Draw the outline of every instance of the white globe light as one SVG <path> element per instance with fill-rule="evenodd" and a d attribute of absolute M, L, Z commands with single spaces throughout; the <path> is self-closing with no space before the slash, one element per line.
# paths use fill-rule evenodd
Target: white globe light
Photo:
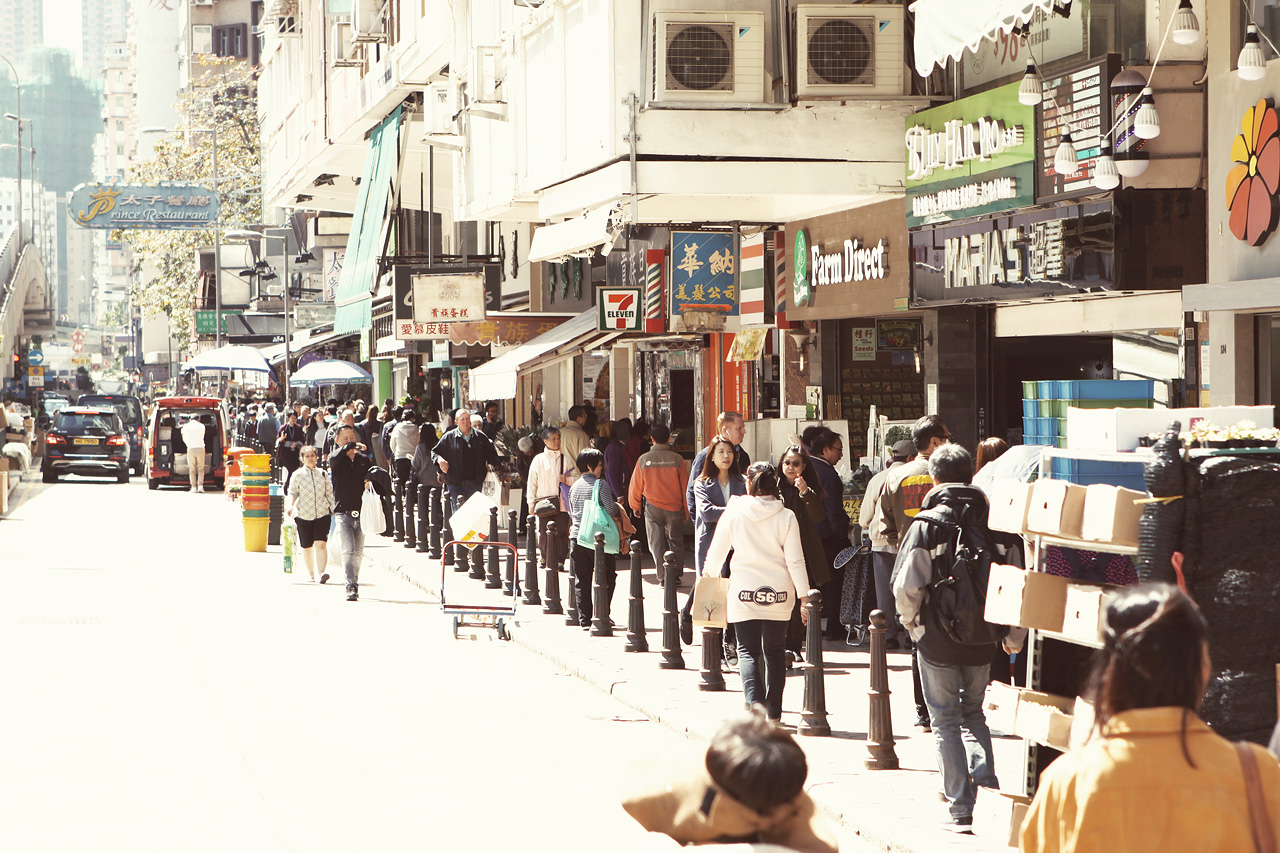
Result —
<path fill-rule="evenodd" d="M 1192 8 L 1190 0 L 1181 0 L 1179 7 L 1175 13 L 1171 36 L 1175 43 L 1183 45 L 1191 45 L 1199 41 L 1201 34 L 1198 20 Z"/>
<path fill-rule="evenodd" d="M 1056 150 L 1054 161 L 1054 168 L 1059 175 L 1072 176 L 1078 173 L 1079 169 L 1078 156 L 1069 133 L 1065 133 L 1062 137 L 1059 145 Z"/>
<path fill-rule="evenodd" d="M 1115 161 L 1117 170 L 1120 175 L 1125 178 L 1135 178 L 1140 176 L 1145 173 L 1149 165 L 1149 159 L 1121 159 Z"/>
<path fill-rule="evenodd" d="M 1104 151 L 1095 161 L 1094 168 L 1094 183 L 1097 188 L 1104 191 L 1116 189 L 1120 183 L 1120 175 L 1116 162 L 1108 151 Z M 1110 146 L 1104 142 L 1104 149 Z"/>
<path fill-rule="evenodd" d="M 1257 81 L 1265 75 L 1266 60 L 1260 45 L 1260 41 L 1256 25 L 1249 24 L 1247 28 L 1245 42 L 1237 59 L 1237 73 L 1242 80 Z"/>
<path fill-rule="evenodd" d="M 1146 86 L 1142 92 L 1139 108 L 1136 112 L 1133 121 L 1134 132 L 1140 139 L 1152 139 L 1158 137 L 1160 133 L 1160 124 L 1158 115 L 1155 107 L 1152 89 Z"/>
<path fill-rule="evenodd" d="M 1043 94 L 1042 82 L 1033 65 L 1028 63 L 1024 77 L 1019 85 L 1018 98 L 1020 103 L 1029 106 L 1035 106 L 1042 102 Z"/>

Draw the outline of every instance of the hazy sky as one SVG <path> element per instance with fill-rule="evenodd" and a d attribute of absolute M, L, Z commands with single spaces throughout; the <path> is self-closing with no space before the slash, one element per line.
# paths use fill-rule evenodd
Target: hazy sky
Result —
<path fill-rule="evenodd" d="M 79 63 L 81 59 L 81 0 L 44 0 L 43 14 L 44 38 L 47 46 L 64 48 L 70 51 Z"/>

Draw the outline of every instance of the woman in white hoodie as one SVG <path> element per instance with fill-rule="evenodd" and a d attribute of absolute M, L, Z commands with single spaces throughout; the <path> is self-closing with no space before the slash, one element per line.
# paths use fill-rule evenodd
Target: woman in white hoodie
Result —
<path fill-rule="evenodd" d="M 779 494 L 779 475 L 773 466 L 764 462 L 753 464 L 747 472 L 747 495 L 731 498 L 719 521 L 703 565 L 718 568 L 732 549 L 727 618 L 736 628 L 740 672 L 747 707 L 762 703 L 771 721 L 780 722 L 785 681 L 785 643 L 788 623 L 796 597 L 807 602 L 809 584 L 796 516 L 784 506 Z M 802 619 L 807 623 L 807 611 L 801 609 Z"/>

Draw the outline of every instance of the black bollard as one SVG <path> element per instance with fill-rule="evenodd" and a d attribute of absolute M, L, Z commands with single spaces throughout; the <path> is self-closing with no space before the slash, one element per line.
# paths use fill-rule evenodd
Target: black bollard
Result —
<path fill-rule="evenodd" d="M 429 549 L 428 556 L 432 559 L 439 559 L 441 555 L 443 516 L 443 507 L 441 501 L 442 486 L 432 484 L 429 488 L 429 496 L 428 500 L 430 513 Z"/>
<path fill-rule="evenodd" d="M 875 609 L 870 615 L 870 699 L 867 741 L 868 756 L 864 762 L 865 768 L 875 770 L 899 770 L 899 760 L 896 754 L 892 726 L 890 695 L 887 671 L 887 651 L 885 637 L 886 613 Z"/>
<path fill-rule="evenodd" d="M 453 539 L 450 522 L 452 514 L 452 501 L 445 497 L 442 506 L 442 513 L 441 536 L 443 552 L 443 567 L 447 568 L 452 567 L 456 571 L 466 571 L 465 565 L 460 561 L 455 562 L 455 554 L 456 548 L 444 547 L 443 543 L 447 543 Z"/>
<path fill-rule="evenodd" d="M 429 487 L 424 484 L 417 487 L 417 501 L 418 537 L 416 550 L 421 553 L 429 553 L 430 523 L 430 502 Z"/>
<path fill-rule="evenodd" d="M 469 566 L 468 577 L 477 580 L 485 580 L 486 576 L 483 549 L 473 547 L 469 549 Z M 475 532 L 479 533 L 479 529 Z"/>
<path fill-rule="evenodd" d="M 663 644 L 662 659 L 659 664 L 660 668 L 683 670 L 685 666 L 681 650 L 681 642 L 679 628 L 679 607 L 677 603 L 677 581 L 682 569 L 677 563 L 675 553 L 668 550 L 664 556 L 664 575 Z"/>
<path fill-rule="evenodd" d="M 627 640 L 624 652 L 645 652 L 649 650 L 644 619 L 643 584 L 641 569 L 642 555 L 638 540 L 633 539 L 630 543 L 630 585 Z"/>
<path fill-rule="evenodd" d="M 497 548 L 487 548 L 488 556 L 488 571 L 485 584 L 485 589 L 501 589 L 503 585 L 499 565 L 499 556 Z M 490 543 L 496 543 L 500 541 L 498 535 L 498 515 L 499 511 L 497 506 L 491 506 L 490 511 L 489 536 L 486 541 Z"/>
<path fill-rule="evenodd" d="M 821 612 L 821 593 L 817 590 L 811 590 L 805 608 L 808 617 L 806 642 L 807 662 L 801 665 L 804 670 L 804 697 L 801 722 L 796 730 L 799 735 L 810 736 L 830 736 L 831 730 L 827 720 L 822 649 Z"/>
<path fill-rule="evenodd" d="M 711 627 L 704 627 L 701 636 L 702 653 L 699 689 L 703 691 L 714 692 L 727 690 L 722 670 L 724 634 L 722 629 Z"/>
<path fill-rule="evenodd" d="M 403 542 L 406 548 L 416 548 L 417 544 L 416 517 L 416 486 L 410 478 L 404 485 L 404 528 L 405 534 Z"/>
<path fill-rule="evenodd" d="M 539 605 L 543 602 L 540 595 L 536 549 L 536 517 L 528 516 L 526 522 L 526 533 L 525 554 L 522 577 L 524 592 L 522 602 L 527 605 Z"/>
<path fill-rule="evenodd" d="M 545 594 L 543 608 L 543 613 L 549 615 L 559 615 L 564 612 L 561 605 L 559 588 L 557 554 L 558 546 L 557 531 L 558 525 L 555 521 L 551 521 L 546 524 L 545 540 L 547 545 L 544 556 L 546 573 Z"/>
<path fill-rule="evenodd" d="M 611 637 L 614 633 L 611 617 L 611 596 L 605 573 L 605 534 L 598 531 L 595 535 L 595 545 L 592 594 L 593 612 L 591 636 L 602 637 Z"/>
<path fill-rule="evenodd" d="M 503 594 L 507 596 L 515 596 L 518 592 L 518 586 L 516 580 L 516 559 L 515 550 L 502 549 L 505 553 L 506 565 L 505 576 L 503 586 Z M 509 508 L 507 515 L 507 532 L 506 541 L 514 549 L 517 543 L 517 511 Z"/>
<path fill-rule="evenodd" d="M 405 486 L 403 480 L 398 476 L 393 478 L 393 541 L 401 542 L 405 539 L 404 528 L 404 492 Z M 393 462 L 392 467 L 393 474 L 398 466 Z"/>

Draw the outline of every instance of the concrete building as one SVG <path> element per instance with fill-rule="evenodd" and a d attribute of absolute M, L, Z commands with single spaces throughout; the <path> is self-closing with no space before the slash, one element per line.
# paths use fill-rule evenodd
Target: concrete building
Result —
<path fill-rule="evenodd" d="M 180 88 L 186 89 L 203 74 L 198 57 L 203 54 L 244 59 L 252 65 L 258 65 L 260 44 L 254 34 L 262 7 L 261 0 L 219 0 L 215 3 L 196 0 L 181 0 L 177 3 L 178 31 L 178 67 Z"/>
<path fill-rule="evenodd" d="M 44 0 L 0 0 L 0 53 L 21 70 L 27 61 L 29 52 L 44 44 L 43 12 Z"/>
<path fill-rule="evenodd" d="M 132 0 L 81 0 L 82 67 L 89 79 L 100 79 L 107 69 L 111 45 L 127 43 L 130 30 Z"/>

